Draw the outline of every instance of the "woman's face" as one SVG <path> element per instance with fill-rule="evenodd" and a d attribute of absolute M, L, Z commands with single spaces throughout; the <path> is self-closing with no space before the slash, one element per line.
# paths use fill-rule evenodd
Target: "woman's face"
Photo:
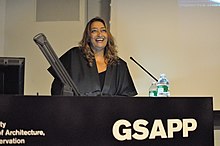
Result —
<path fill-rule="evenodd" d="M 92 23 L 91 26 L 90 35 L 91 45 L 93 46 L 91 46 L 93 50 L 97 52 L 97 51 L 101 51 L 104 50 L 105 46 L 106 47 L 108 39 L 107 31 L 106 28 L 102 22 L 96 21 Z"/>

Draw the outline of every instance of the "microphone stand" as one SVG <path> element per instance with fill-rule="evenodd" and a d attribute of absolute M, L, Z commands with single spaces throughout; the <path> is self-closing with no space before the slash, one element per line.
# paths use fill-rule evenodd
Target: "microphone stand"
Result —
<path fill-rule="evenodd" d="M 157 78 L 156 78 L 148 71 L 141 65 L 135 60 L 131 57 L 129 58 L 133 61 L 140 67 L 149 75 L 157 82 L 158 82 Z"/>
<path fill-rule="evenodd" d="M 40 49 L 50 64 L 60 79 L 61 81 L 64 85 L 62 92 L 63 95 L 70 96 L 80 96 L 80 94 L 75 84 L 70 76 L 59 59 L 48 41 L 46 37 L 43 33 L 39 33 L 33 38 L 34 42 L 38 45 Z"/>

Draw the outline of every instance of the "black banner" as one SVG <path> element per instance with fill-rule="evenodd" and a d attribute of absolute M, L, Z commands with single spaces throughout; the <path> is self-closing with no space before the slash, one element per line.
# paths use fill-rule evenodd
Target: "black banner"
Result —
<path fill-rule="evenodd" d="M 159 98 L 137 97 L 65 97 L 35 96 L 26 96 L 22 97 L 10 96 L 2 96 L 0 99 L 0 145 L 16 145 L 39 146 L 143 146 L 197 146 L 214 146 L 213 121 L 213 106 L 211 97 L 179 97 Z"/>

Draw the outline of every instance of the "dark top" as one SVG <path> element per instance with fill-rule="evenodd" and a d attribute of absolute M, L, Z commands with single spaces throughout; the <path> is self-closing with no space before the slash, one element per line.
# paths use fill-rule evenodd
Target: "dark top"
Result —
<path fill-rule="evenodd" d="M 122 96 L 132 96 L 137 95 L 137 93 L 131 77 L 127 66 L 126 62 L 121 59 L 118 60 L 120 61 L 116 64 L 107 66 L 107 69 L 104 78 L 100 77 L 105 80 L 103 82 L 103 88 L 100 82 L 99 74 L 98 72 L 95 61 L 92 67 L 89 66 L 87 61 L 81 49 L 82 48 L 75 47 L 66 52 L 65 54 L 60 57 L 60 60 L 64 66 L 71 77 L 73 81 L 77 87 L 79 91 L 81 96 L 99 96 L 97 95 L 106 96 L 104 95 L 111 96 L 115 96 L 113 95 Z M 54 95 L 62 95 L 62 91 L 63 85 L 59 78 L 57 76 L 55 72 L 51 66 L 48 70 L 53 76 L 54 78 L 51 89 L 51 94 Z"/>
<path fill-rule="evenodd" d="M 106 71 L 99 73 L 99 78 L 100 82 L 101 90 L 103 89 L 105 77 Z"/>

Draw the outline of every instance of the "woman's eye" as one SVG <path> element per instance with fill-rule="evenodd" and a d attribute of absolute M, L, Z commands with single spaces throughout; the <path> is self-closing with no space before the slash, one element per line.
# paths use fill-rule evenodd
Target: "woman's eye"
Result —
<path fill-rule="evenodd" d="M 101 32 L 107 32 L 107 30 L 106 29 L 102 29 Z"/>
<path fill-rule="evenodd" d="M 91 32 L 91 33 L 95 33 L 99 32 L 102 33 L 106 33 L 108 31 L 106 29 L 102 29 L 100 30 L 96 29 L 92 29 Z"/>
<path fill-rule="evenodd" d="M 90 31 L 92 32 L 90 33 L 94 33 L 98 31 L 94 29 Z"/>

